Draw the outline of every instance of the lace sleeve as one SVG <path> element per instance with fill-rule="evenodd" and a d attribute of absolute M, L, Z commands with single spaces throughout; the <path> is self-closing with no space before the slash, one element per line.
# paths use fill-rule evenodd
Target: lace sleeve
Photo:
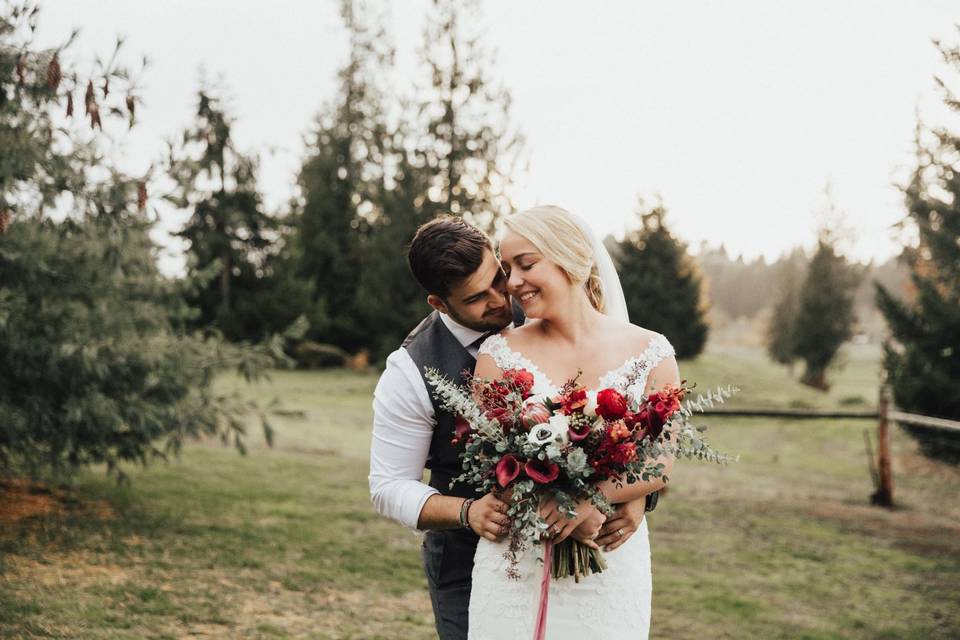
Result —
<path fill-rule="evenodd" d="M 631 395 L 638 398 L 642 396 L 646 389 L 649 373 L 666 358 L 673 356 L 675 352 L 669 341 L 661 334 L 656 334 L 652 339 L 642 354 L 628 361 L 620 375 L 622 376 L 619 387 L 626 390 Z"/>
<path fill-rule="evenodd" d="M 675 352 L 673 347 L 666 337 L 661 334 L 657 334 L 652 340 L 647 350 L 647 355 L 649 362 L 649 368 L 653 369 L 663 360 L 668 357 L 674 356 Z"/>
<path fill-rule="evenodd" d="M 499 334 L 495 334 L 486 339 L 481 345 L 478 351 L 478 355 L 483 354 L 491 356 L 496 364 L 502 371 L 506 371 L 517 366 L 516 359 L 517 354 L 511 350 L 505 338 Z"/>

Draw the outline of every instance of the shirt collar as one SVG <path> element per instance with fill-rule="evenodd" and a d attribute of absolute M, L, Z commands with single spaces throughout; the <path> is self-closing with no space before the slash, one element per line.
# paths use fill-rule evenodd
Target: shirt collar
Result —
<path fill-rule="evenodd" d="M 464 326 L 455 321 L 447 314 L 440 312 L 439 314 L 442 321 L 449 330 L 463 347 L 465 348 L 486 334 L 487 332 L 478 331 Z"/>

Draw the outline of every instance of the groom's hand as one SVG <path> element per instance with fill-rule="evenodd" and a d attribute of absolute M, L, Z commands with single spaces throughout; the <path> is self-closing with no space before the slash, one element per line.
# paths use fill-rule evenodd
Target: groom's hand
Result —
<path fill-rule="evenodd" d="M 614 515 L 610 516 L 604 524 L 596 541 L 605 551 L 612 551 L 621 545 L 637 531 L 643 520 L 645 512 L 646 501 L 643 497 L 629 502 L 617 505 Z"/>
<path fill-rule="evenodd" d="M 509 506 L 495 496 L 492 492 L 471 503 L 467 515 L 467 519 L 472 530 L 478 535 L 492 541 L 496 541 L 508 532 L 509 518 L 505 515 Z"/>

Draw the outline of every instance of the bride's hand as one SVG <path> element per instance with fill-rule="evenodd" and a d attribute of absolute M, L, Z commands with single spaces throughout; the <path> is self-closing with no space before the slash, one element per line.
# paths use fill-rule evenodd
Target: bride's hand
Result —
<path fill-rule="evenodd" d="M 603 521 L 603 517 L 590 500 L 579 501 L 576 505 L 576 516 L 571 519 L 562 513 L 556 500 L 552 498 L 542 504 L 539 512 L 541 516 L 548 526 L 545 536 L 552 536 L 555 543 L 560 543 L 573 533 L 586 521 L 594 518 L 597 513 L 601 516 L 600 525 Z M 595 527 L 599 531 L 599 524 Z M 581 538 L 576 538 L 582 542 Z"/>
<path fill-rule="evenodd" d="M 622 545 L 627 540 L 638 530 L 645 516 L 646 496 L 629 502 L 617 505 L 615 513 L 603 524 L 596 544 L 603 546 L 604 551 L 611 551 Z"/>

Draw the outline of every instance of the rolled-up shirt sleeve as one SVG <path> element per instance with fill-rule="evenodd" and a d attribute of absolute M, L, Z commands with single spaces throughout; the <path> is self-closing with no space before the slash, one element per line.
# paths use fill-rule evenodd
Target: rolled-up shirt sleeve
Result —
<path fill-rule="evenodd" d="M 377 512 L 416 530 L 421 510 L 429 497 L 439 492 L 422 481 L 434 428 L 434 413 L 426 387 L 413 361 L 405 349 L 400 348 L 388 357 L 385 369 L 374 392 L 373 409 L 374 414 L 371 446 L 369 483 L 371 498 Z"/>

